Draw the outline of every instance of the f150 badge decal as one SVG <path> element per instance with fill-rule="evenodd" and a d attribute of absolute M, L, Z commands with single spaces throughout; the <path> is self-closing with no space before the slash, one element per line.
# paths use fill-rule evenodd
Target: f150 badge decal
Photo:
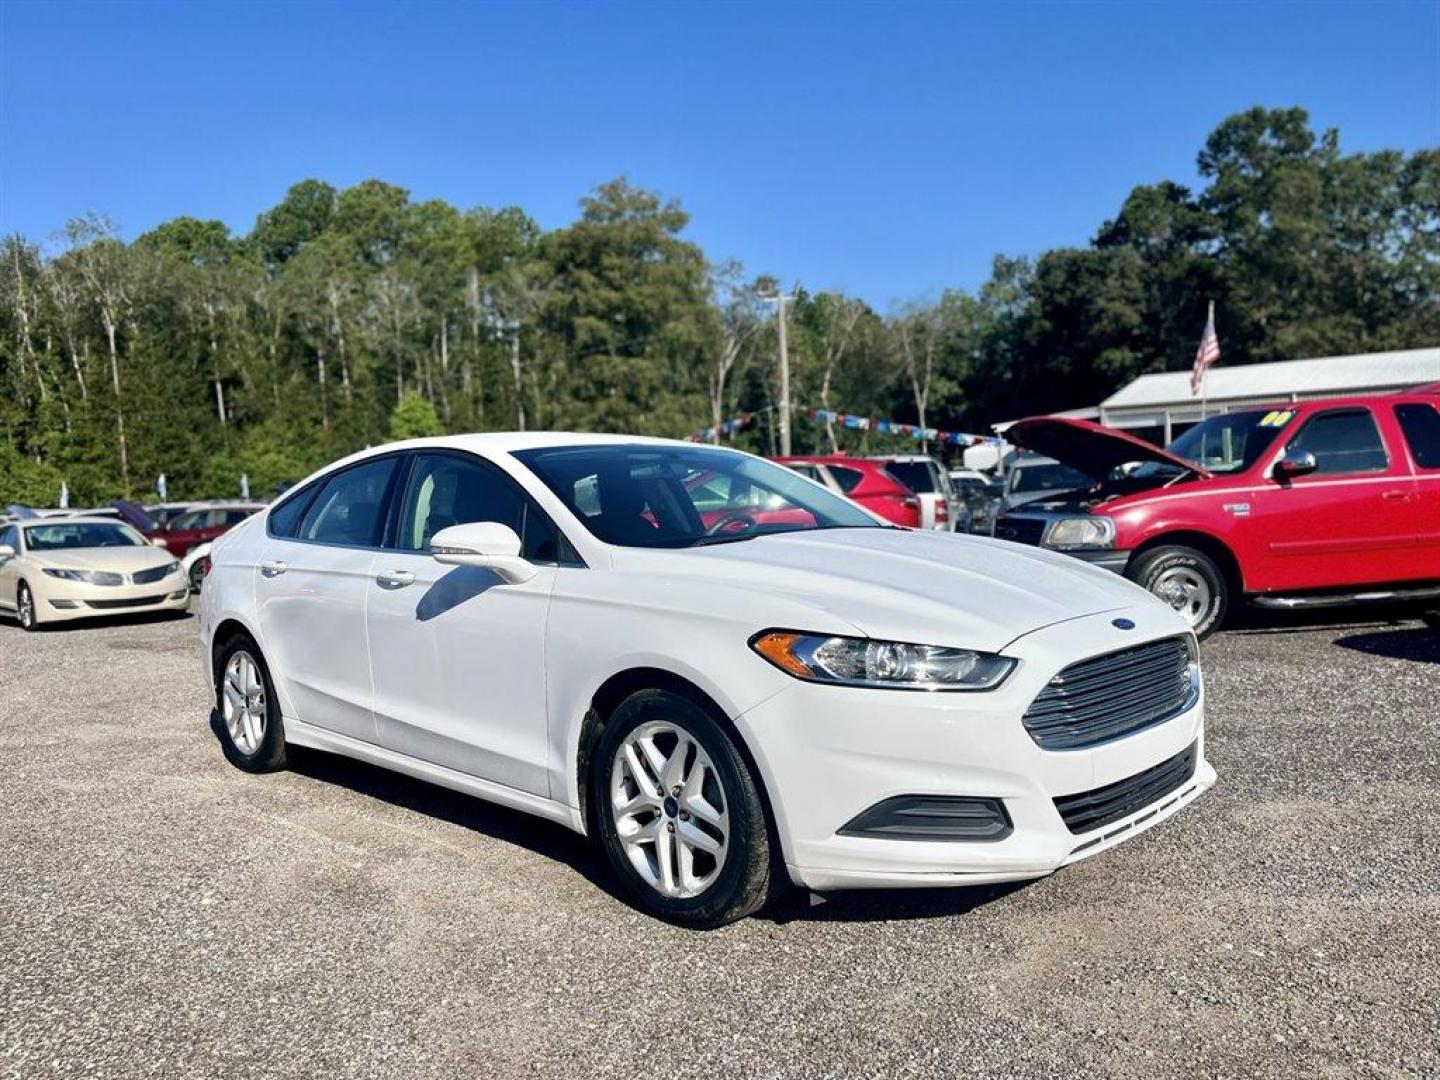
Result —
<path fill-rule="evenodd" d="M 1222 504 L 1222 509 L 1237 516 L 1248 516 L 1251 510 L 1251 506 L 1247 501 L 1242 503 L 1230 503 Z"/>

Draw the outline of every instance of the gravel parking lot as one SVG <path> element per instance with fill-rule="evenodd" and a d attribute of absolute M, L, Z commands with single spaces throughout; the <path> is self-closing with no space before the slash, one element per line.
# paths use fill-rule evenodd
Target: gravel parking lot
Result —
<path fill-rule="evenodd" d="M 1204 647 L 1210 691 L 1209 751 L 1222 779 L 1195 807 L 1120 848 L 1026 887 L 804 898 L 725 930 L 698 935 L 648 920 L 613 897 L 583 841 L 557 827 L 342 759 L 306 753 L 289 772 L 252 778 L 227 766 L 209 729 L 190 620 L 86 626 L 28 636 L 0 622 L 0 1075 L 246 1077 L 777 1076 L 1437 1076 L 1440 1058 L 1440 637 L 1413 620 L 1263 626 L 1222 634 Z"/>

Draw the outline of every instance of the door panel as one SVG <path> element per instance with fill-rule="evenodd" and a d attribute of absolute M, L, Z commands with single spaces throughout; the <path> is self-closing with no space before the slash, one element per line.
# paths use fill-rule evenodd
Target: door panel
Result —
<path fill-rule="evenodd" d="M 1268 591 L 1352 586 L 1403 580 L 1418 576 L 1418 544 L 1415 525 L 1416 487 L 1405 457 L 1387 430 L 1385 439 L 1370 409 L 1346 408 L 1319 412 L 1307 418 L 1285 448 L 1313 452 L 1320 468 L 1314 473 L 1284 482 L 1268 478 L 1252 494 L 1250 516 L 1244 527 L 1256 542 L 1253 548 L 1258 557 L 1246 584 Z"/>
<path fill-rule="evenodd" d="M 553 527 L 509 478 L 473 455 L 457 452 L 416 453 L 402 496 L 392 548 L 378 555 L 369 587 L 368 619 L 377 730 L 381 744 L 398 752 L 525 791 L 548 795 L 544 641 L 559 542 Z M 440 565 L 427 553 L 431 537 L 445 526 L 490 520 L 510 526 L 522 539 L 522 554 L 537 564 L 537 576 L 521 584 L 507 584 L 488 570 Z"/>
<path fill-rule="evenodd" d="M 400 458 L 395 456 L 367 460 L 328 477 L 308 504 L 292 538 L 275 536 L 266 544 L 256 571 L 256 594 L 260 628 L 273 676 L 281 681 L 296 716 L 305 722 L 369 742 L 376 742 L 366 611 L 371 579 Z"/>
<path fill-rule="evenodd" d="M 1395 406 L 1396 420 L 1408 449 L 1416 481 L 1416 524 L 1421 576 L 1440 579 L 1440 408 L 1427 402 L 1410 402 Z"/>
<path fill-rule="evenodd" d="M 544 765 L 547 733 L 544 658 L 545 626 L 556 569 L 542 566 L 535 577 L 519 585 L 506 584 L 489 570 L 444 566 L 426 554 L 394 552 L 377 556 L 369 589 L 368 613 L 377 733 L 381 745 L 407 755 L 530 792 L 549 795 Z"/>
<path fill-rule="evenodd" d="M 256 595 L 260 630 L 273 676 L 282 683 L 295 715 L 304 722 L 372 743 L 376 741 L 365 610 L 376 551 L 280 540 L 266 544 L 256 575 Z"/>
<path fill-rule="evenodd" d="M 15 549 L 16 555 L 9 557 L 0 557 L 0 608 L 13 611 L 16 606 L 16 594 L 18 587 L 18 568 L 20 541 L 18 526 L 0 527 L 0 545 L 7 545 Z"/>

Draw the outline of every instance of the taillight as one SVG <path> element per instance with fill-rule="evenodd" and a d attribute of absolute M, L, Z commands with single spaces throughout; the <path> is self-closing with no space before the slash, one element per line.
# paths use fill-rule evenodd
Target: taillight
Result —
<path fill-rule="evenodd" d="M 936 518 L 937 522 L 948 521 L 948 503 L 942 499 L 936 503 Z"/>

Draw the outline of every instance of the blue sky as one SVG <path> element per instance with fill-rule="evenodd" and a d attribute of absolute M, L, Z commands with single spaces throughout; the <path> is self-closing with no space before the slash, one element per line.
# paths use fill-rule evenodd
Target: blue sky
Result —
<path fill-rule="evenodd" d="M 548 228 L 567 223 L 586 189 L 619 174 L 678 198 L 694 217 L 688 233 L 715 259 L 729 257 L 812 288 L 842 287 L 880 306 L 983 283 L 994 253 L 1025 254 L 1086 241 L 1136 183 L 1194 179 L 1195 152 L 1220 118 L 1253 104 L 1308 107 L 1316 128 L 1339 127 L 1345 150 L 1440 146 L 1440 2 L 1313 4 L 685 4 L 69 4 L 3 0 L 0 4 L 0 230 L 44 240 L 86 209 L 110 214 L 129 237 L 178 214 L 221 219 L 241 233 L 296 180 L 315 175 L 343 187 L 372 175 L 460 206 L 520 204 Z"/>

